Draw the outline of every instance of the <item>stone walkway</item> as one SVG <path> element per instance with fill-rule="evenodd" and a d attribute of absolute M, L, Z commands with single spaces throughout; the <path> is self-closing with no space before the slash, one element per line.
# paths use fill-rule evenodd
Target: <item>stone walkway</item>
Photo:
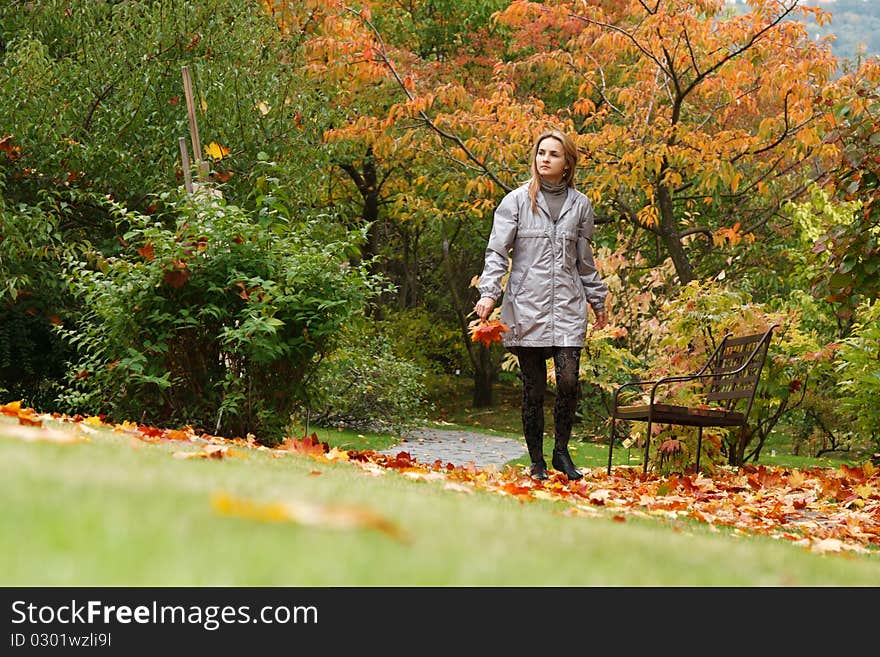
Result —
<path fill-rule="evenodd" d="M 421 463 L 429 464 L 438 459 L 444 463 L 451 463 L 457 466 L 463 466 L 470 462 L 481 469 L 492 465 L 500 469 L 504 464 L 527 454 L 524 442 L 504 437 L 460 430 L 453 430 L 428 427 L 421 428 L 404 433 L 400 444 L 382 451 L 383 454 L 395 455 L 403 451 Z"/>

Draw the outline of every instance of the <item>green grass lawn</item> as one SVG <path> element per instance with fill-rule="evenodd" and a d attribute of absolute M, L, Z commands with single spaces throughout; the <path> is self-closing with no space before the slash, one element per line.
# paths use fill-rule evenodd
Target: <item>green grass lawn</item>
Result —
<path fill-rule="evenodd" d="M 25 441 L 14 435 L 18 426 L 12 418 L 0 418 L 0 564 L 0 584 L 7 586 L 750 586 L 880 586 L 880 555 L 818 554 L 768 538 L 734 535 L 694 523 L 629 518 L 615 522 L 612 509 L 590 518 L 564 515 L 566 503 L 546 501 L 522 502 L 514 498 L 480 491 L 470 494 L 445 488 L 442 481 L 413 480 L 395 470 L 376 477 L 347 462 L 327 463 L 292 454 L 272 459 L 266 451 L 244 450 L 248 456 L 219 459 L 174 459 L 174 451 L 198 449 L 191 443 L 144 443 L 117 432 L 98 429 L 87 441 L 70 444 Z M 401 536 L 367 528 L 344 530 L 223 515 L 212 507 L 212 497 L 220 492 L 256 503 L 296 502 L 364 507 L 397 527 Z M 336 445 L 350 441 L 393 442 L 391 438 L 330 431 L 318 435 Z M 80 431 L 73 425 L 52 424 L 66 431 Z"/>

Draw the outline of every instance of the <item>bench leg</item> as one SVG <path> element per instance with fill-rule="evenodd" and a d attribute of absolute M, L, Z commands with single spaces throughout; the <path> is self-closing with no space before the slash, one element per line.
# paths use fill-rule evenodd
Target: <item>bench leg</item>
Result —
<path fill-rule="evenodd" d="M 645 451 L 643 461 L 643 474 L 647 476 L 648 461 L 650 444 L 651 440 L 652 420 L 649 418 L 647 422 L 646 439 Z"/>
<path fill-rule="evenodd" d="M 702 441 L 702 435 L 703 427 L 699 425 L 698 430 L 697 455 L 696 456 L 696 474 L 699 474 L 700 468 L 701 445 Z"/>
<path fill-rule="evenodd" d="M 615 429 L 616 419 L 612 414 L 611 421 L 610 435 L 609 446 L 609 453 L 607 469 L 607 474 L 610 475 L 612 467 L 612 459 L 613 447 L 616 436 Z"/>

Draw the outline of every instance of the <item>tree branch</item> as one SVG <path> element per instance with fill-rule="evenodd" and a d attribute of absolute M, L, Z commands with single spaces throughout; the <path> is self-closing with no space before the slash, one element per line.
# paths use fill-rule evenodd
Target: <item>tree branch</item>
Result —
<path fill-rule="evenodd" d="M 505 191 L 509 192 L 513 189 L 499 178 L 491 168 L 470 151 L 459 136 L 447 132 L 435 124 L 424 110 L 419 110 L 418 115 L 427 126 L 442 138 L 453 143 L 465 153 L 467 159 L 471 161 Z M 372 31 L 379 44 L 379 55 L 385 65 L 391 73 L 399 86 L 409 100 L 414 100 L 415 96 L 407 88 L 403 80 L 388 56 L 386 46 L 377 28 L 360 12 L 346 6 L 345 10 L 354 14 Z"/>

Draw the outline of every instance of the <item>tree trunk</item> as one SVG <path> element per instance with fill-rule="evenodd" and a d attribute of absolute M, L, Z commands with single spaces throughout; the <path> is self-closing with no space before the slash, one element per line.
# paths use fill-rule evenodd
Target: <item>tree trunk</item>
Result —
<path fill-rule="evenodd" d="M 657 188 L 657 195 L 660 214 L 659 227 L 661 238 L 672 261 L 681 284 L 685 285 L 696 278 L 693 269 L 689 260 L 676 227 L 672 198 L 668 188 L 660 184 Z"/>
<path fill-rule="evenodd" d="M 340 167 L 348 174 L 363 199 L 363 208 L 361 218 L 362 224 L 371 224 L 368 233 L 368 240 L 364 259 L 368 259 L 375 255 L 381 242 L 379 231 L 379 206 L 381 186 L 378 180 L 375 157 L 371 147 L 368 147 L 364 157 L 362 169 L 357 169 L 353 163 L 339 163 Z"/>
<path fill-rule="evenodd" d="M 494 402 L 493 386 L 494 372 L 488 347 L 480 344 L 478 355 L 478 365 L 475 369 L 474 376 L 474 383 L 472 403 L 474 408 L 484 408 L 493 406 Z"/>
<path fill-rule="evenodd" d="M 496 365 L 492 362 L 489 348 L 482 344 L 478 345 L 470 340 L 467 317 L 472 305 L 460 294 L 456 275 L 458 268 L 452 260 L 445 225 L 441 223 L 440 227 L 442 242 L 443 263 L 453 307 L 457 316 L 470 361 L 474 371 L 473 407 L 478 408 L 490 407 L 494 404 L 494 398 L 492 386 L 495 376 Z"/>

